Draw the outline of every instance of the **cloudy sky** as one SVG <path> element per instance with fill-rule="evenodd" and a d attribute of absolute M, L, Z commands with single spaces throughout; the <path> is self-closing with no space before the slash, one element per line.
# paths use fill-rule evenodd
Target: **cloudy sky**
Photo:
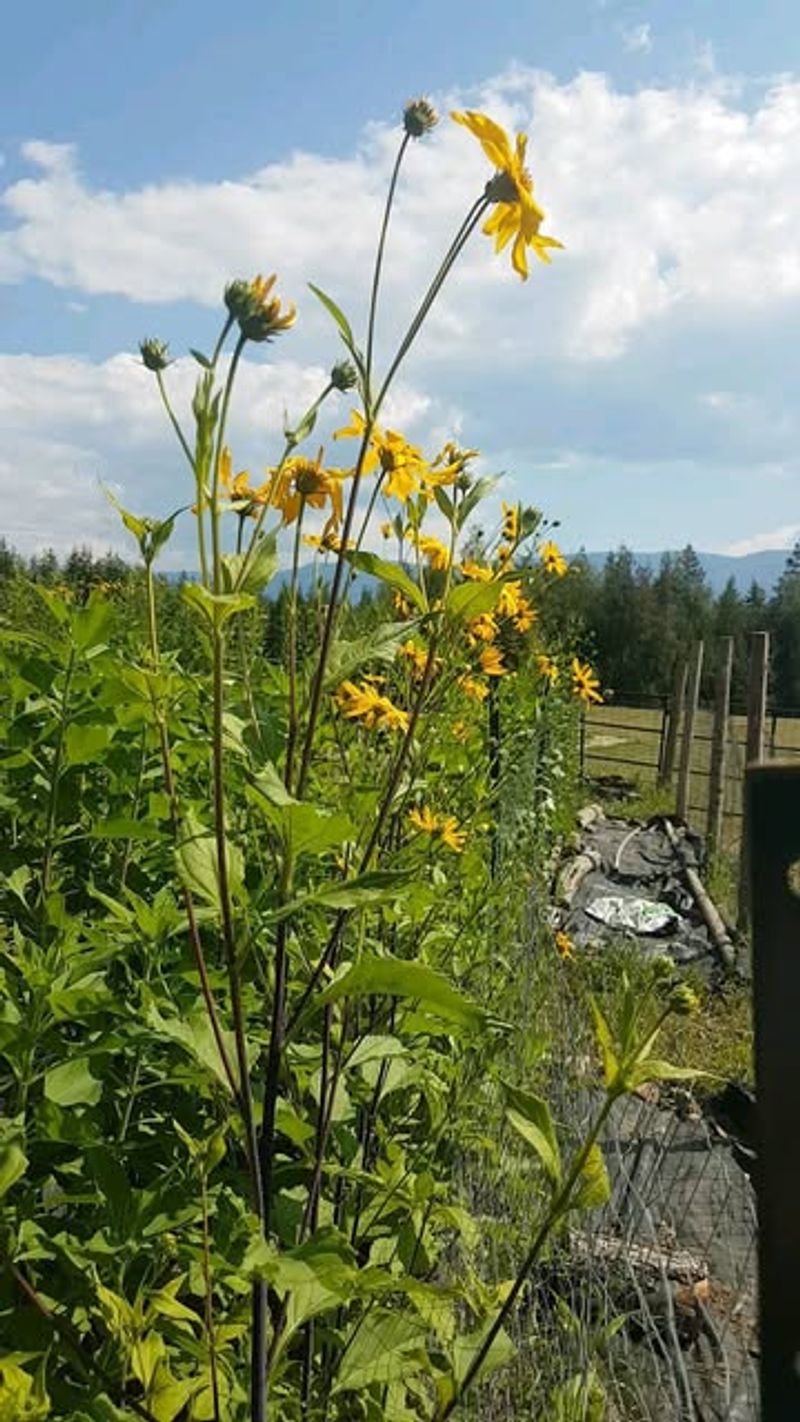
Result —
<path fill-rule="evenodd" d="M 297 416 L 338 354 L 334 331 L 306 287 L 310 279 L 332 293 L 358 329 L 386 181 L 399 140 L 398 115 L 406 98 L 425 92 L 446 115 L 454 105 L 483 109 L 508 127 L 530 133 L 530 164 L 548 227 L 567 249 L 522 284 L 477 234 L 403 371 L 390 419 L 430 451 L 449 435 L 482 449 L 485 469 L 505 472 L 502 495 L 536 504 L 561 523 L 565 547 L 697 548 L 741 552 L 786 545 L 800 532 L 800 420 L 797 397 L 800 302 L 800 18 L 795 0 L 729 0 L 565 0 L 557 7 L 520 0 L 492 6 L 459 0 L 237 0 L 225 7 L 207 0 L 29 0 L 4 17 L 0 88 L 0 531 L 20 549 L 125 546 L 99 485 L 107 482 L 136 513 L 165 513 L 188 498 L 185 473 L 168 437 L 151 379 L 135 359 L 141 335 L 167 338 L 175 355 L 214 343 L 226 279 L 273 269 L 300 313 L 293 332 L 247 359 L 232 427 L 235 463 L 259 473 L 277 452 L 284 409 Z M 381 360 L 389 356 L 447 241 L 489 174 L 471 135 L 445 119 L 407 158 L 390 242 L 379 342 Z M 178 408 L 187 409 L 196 366 L 182 358 L 168 371 Z M 172 560 L 185 564 L 192 535 L 188 524 Z"/>

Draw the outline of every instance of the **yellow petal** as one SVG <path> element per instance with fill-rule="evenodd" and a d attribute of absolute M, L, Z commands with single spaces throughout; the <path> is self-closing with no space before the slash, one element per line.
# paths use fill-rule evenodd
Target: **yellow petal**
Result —
<path fill-rule="evenodd" d="M 508 170 L 512 163 L 512 152 L 507 134 L 499 125 L 485 115 L 474 111 L 452 112 L 453 120 L 465 127 L 478 139 L 484 152 L 489 160 L 496 169 Z"/>
<path fill-rule="evenodd" d="M 524 281 L 528 279 L 528 270 L 526 246 L 524 235 L 520 232 L 515 240 L 512 252 L 512 266 Z"/>

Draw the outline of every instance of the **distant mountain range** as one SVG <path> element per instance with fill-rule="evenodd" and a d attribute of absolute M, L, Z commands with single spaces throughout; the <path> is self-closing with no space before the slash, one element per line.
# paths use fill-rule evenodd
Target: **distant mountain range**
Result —
<path fill-rule="evenodd" d="M 737 590 L 745 595 L 755 580 L 769 595 L 784 569 L 790 549 L 765 551 L 741 556 L 696 552 L 711 589 L 717 594 L 722 591 L 729 579 L 733 577 Z M 299 585 L 302 592 L 307 594 L 318 578 L 327 583 L 332 571 L 330 567 L 308 563 L 299 569 Z M 635 562 L 656 572 L 663 558 L 664 552 L 639 552 L 632 550 Z M 602 567 L 608 556 L 608 551 L 580 551 L 594 568 Z M 270 586 L 270 595 L 277 593 L 289 580 L 289 571 L 285 568 L 276 574 Z M 375 585 L 375 579 L 363 573 L 358 573 L 354 584 L 356 596 L 363 590 Z M 193 574 L 182 572 L 167 573 L 170 581 L 192 578 Z"/>
<path fill-rule="evenodd" d="M 734 579 L 737 590 L 745 595 L 753 582 L 757 582 L 768 594 L 772 591 L 783 571 L 791 549 L 780 550 L 770 550 L 739 556 L 703 552 L 697 551 L 697 557 L 702 566 L 709 584 L 715 594 L 721 592 L 730 578 Z M 636 562 L 657 572 L 664 552 L 634 552 L 633 557 Z M 608 556 L 608 552 L 586 552 L 585 556 L 593 567 L 601 567 Z"/>

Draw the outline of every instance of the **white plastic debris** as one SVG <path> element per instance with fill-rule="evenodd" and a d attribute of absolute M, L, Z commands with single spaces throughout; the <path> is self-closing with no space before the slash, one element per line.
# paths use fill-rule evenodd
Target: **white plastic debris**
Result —
<path fill-rule="evenodd" d="M 585 913 L 613 929 L 633 931 L 638 934 L 658 934 L 670 929 L 680 922 L 680 916 L 667 904 L 642 898 L 609 895 L 600 897 L 585 905 Z"/>

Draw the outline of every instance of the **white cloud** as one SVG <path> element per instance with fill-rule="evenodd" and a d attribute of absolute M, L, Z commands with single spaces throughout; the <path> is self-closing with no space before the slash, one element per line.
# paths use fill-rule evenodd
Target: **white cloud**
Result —
<path fill-rule="evenodd" d="M 130 355 L 120 354 L 100 363 L 64 356 L 0 356 L 0 421 L 5 435 L 0 452 L 0 526 L 13 545 L 26 554 L 49 545 L 61 553 L 80 543 L 101 551 L 110 547 L 131 556 L 133 546 L 101 491 L 106 483 L 133 512 L 161 515 L 192 499 L 191 476 L 169 429 L 152 376 Z M 241 364 L 229 427 L 236 468 L 250 467 L 256 482 L 281 448 L 285 414 L 296 421 L 327 382 L 324 369 L 285 361 L 267 365 L 245 360 Z M 457 423 L 459 411 L 445 409 L 430 396 L 401 382 L 386 407 L 387 417 L 413 434 L 434 429 L 449 416 Z M 189 405 L 198 367 L 188 358 L 171 365 L 167 376 L 174 407 L 189 430 Z M 327 439 L 334 425 L 346 420 L 348 408 L 346 396 L 330 404 L 319 425 L 320 439 Z M 188 528 L 176 541 L 171 563 L 185 567 L 191 534 Z"/>
<path fill-rule="evenodd" d="M 622 40 L 625 50 L 632 53 L 650 53 L 653 48 L 653 42 L 650 23 L 641 23 L 622 30 Z"/>
<path fill-rule="evenodd" d="M 749 554 L 773 550 L 782 551 L 791 549 L 800 536 L 800 524 L 787 524 L 776 529 L 755 534 L 748 538 L 736 541 L 727 545 L 720 551 L 732 556 L 743 556 Z"/>
<path fill-rule="evenodd" d="M 426 356 L 468 359 L 490 327 L 504 333 L 498 362 L 565 355 L 582 359 L 618 358 L 648 326 L 708 316 L 748 316 L 800 298 L 800 265 L 795 238 L 800 187 L 800 81 L 780 79 L 752 105 L 713 77 L 681 87 L 645 87 L 631 94 L 616 89 L 604 75 L 583 73 L 568 83 L 517 66 L 460 100 L 488 109 L 503 123 L 531 129 L 533 170 L 553 231 L 568 245 L 548 272 L 538 266 L 526 291 L 477 236 L 422 348 Z M 8 224 L 0 234 L 0 280 L 18 281 L 29 275 L 86 293 L 117 293 L 138 302 L 195 301 L 213 305 L 231 274 L 278 268 L 285 293 L 299 299 L 306 329 L 316 338 L 320 321 L 304 285 L 309 278 L 332 290 L 357 318 L 363 311 L 364 290 L 388 174 L 396 147 L 396 132 L 372 124 L 351 156 L 335 159 L 297 152 L 254 173 L 222 182 L 170 181 L 130 191 L 97 190 L 81 173 L 70 145 L 35 142 L 24 151 L 35 172 L 2 192 Z M 411 148 L 401 185 L 386 266 L 384 330 L 399 331 L 455 225 L 486 176 L 486 165 L 471 136 L 445 121 L 428 140 Z"/>

